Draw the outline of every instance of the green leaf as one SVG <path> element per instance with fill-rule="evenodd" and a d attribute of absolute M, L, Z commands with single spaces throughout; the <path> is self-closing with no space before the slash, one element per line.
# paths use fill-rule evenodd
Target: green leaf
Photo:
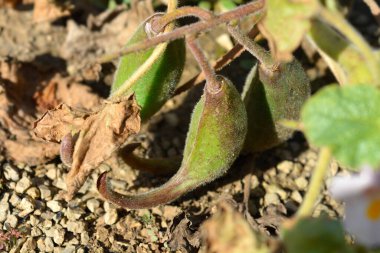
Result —
<path fill-rule="evenodd" d="M 271 49 L 279 60 L 284 60 L 288 61 L 292 58 L 291 54 L 299 45 L 303 37 L 310 27 L 310 19 L 317 13 L 319 4 L 317 0 L 304 0 L 300 1 L 288 0 L 267 0 L 267 14 L 259 26 L 260 30 L 265 36 L 269 40 Z"/>
<path fill-rule="evenodd" d="M 318 51 L 330 68 L 337 80 L 340 84 L 355 83 L 374 83 L 378 80 L 372 76 L 368 62 L 366 62 L 364 55 L 359 51 L 357 47 L 345 38 L 339 33 L 324 22 L 318 19 L 314 19 L 311 24 L 312 25 L 308 33 L 307 37 L 312 44 Z"/>
<path fill-rule="evenodd" d="M 340 222 L 323 217 L 316 218 L 308 218 L 298 221 L 294 226 L 289 229 L 284 229 L 282 232 L 282 236 L 287 253 L 337 253 L 352 253 L 354 252 L 346 243 L 343 229 Z"/>
<path fill-rule="evenodd" d="M 323 89 L 307 101 L 301 113 L 302 122 L 303 122 L 306 136 L 311 143 L 318 147 L 326 146 L 330 148 L 335 158 L 343 164 L 357 170 L 361 166 L 367 164 L 375 168 L 379 167 L 380 163 L 380 91 L 372 86 L 366 85 L 340 86 L 329 86 Z"/>

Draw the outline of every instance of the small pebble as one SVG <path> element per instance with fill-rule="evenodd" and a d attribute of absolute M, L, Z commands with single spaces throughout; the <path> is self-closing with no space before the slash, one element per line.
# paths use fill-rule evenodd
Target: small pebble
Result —
<path fill-rule="evenodd" d="M 306 189 L 308 185 L 308 180 L 307 182 L 306 178 L 302 177 L 299 177 L 295 179 L 295 183 L 299 191 L 300 190 L 304 190 Z"/>
<path fill-rule="evenodd" d="M 78 234 L 79 233 L 83 233 L 81 232 L 85 231 L 85 226 L 84 222 L 80 221 L 68 221 L 66 225 L 68 231 Z"/>
<path fill-rule="evenodd" d="M 34 199 L 39 198 L 40 196 L 40 192 L 38 188 L 36 187 L 33 187 L 29 188 L 26 192 L 26 194 L 33 198 Z"/>
<path fill-rule="evenodd" d="M 10 193 L 4 193 L 3 197 L 0 202 L 0 222 L 4 222 L 6 220 L 8 211 L 9 211 L 10 206 L 8 202 Z"/>
<path fill-rule="evenodd" d="M 86 203 L 88 209 L 93 213 L 99 208 L 100 204 L 100 202 L 96 199 L 89 199 Z"/>
<path fill-rule="evenodd" d="M 50 237 L 46 237 L 44 241 L 45 247 L 45 251 L 48 252 L 53 252 L 54 250 L 54 245 L 53 241 Z"/>
<path fill-rule="evenodd" d="M 286 161 L 286 160 L 277 165 L 277 169 L 283 173 L 287 174 L 290 173 L 293 167 L 293 163 L 290 161 Z"/>
<path fill-rule="evenodd" d="M 69 246 L 66 246 L 64 250 L 60 252 L 63 253 L 74 253 L 75 251 L 75 246 L 71 245 L 67 245 Z"/>
<path fill-rule="evenodd" d="M 37 241 L 37 246 L 40 252 L 44 252 L 46 251 L 45 248 L 46 248 L 45 245 L 44 240 L 41 238 L 40 237 Z"/>
<path fill-rule="evenodd" d="M 15 190 L 18 193 L 24 193 L 32 184 L 31 180 L 28 177 L 24 176 L 21 178 L 22 179 L 18 181 L 16 185 Z"/>
<path fill-rule="evenodd" d="M 81 244 L 84 245 L 88 245 L 90 239 L 89 235 L 87 231 L 83 231 L 85 232 L 81 233 Z"/>
<path fill-rule="evenodd" d="M 277 194 L 273 193 L 267 193 L 266 195 L 265 193 L 264 200 L 264 206 L 269 206 L 270 204 L 277 205 L 281 203 L 280 200 L 279 196 Z"/>
<path fill-rule="evenodd" d="M 54 228 L 53 238 L 54 242 L 58 245 L 62 245 L 64 241 L 65 234 L 65 230 L 62 228 L 56 228 L 55 230 Z"/>
<path fill-rule="evenodd" d="M 59 201 L 53 200 L 51 200 L 47 202 L 47 207 L 49 207 L 53 212 L 57 212 L 62 211 L 63 208 L 61 203 Z"/>
<path fill-rule="evenodd" d="M 71 207 L 67 208 L 66 212 L 65 213 L 66 217 L 70 220 L 75 220 L 73 221 L 80 219 L 80 218 L 85 212 L 84 210 L 78 207 L 70 208 Z"/>
<path fill-rule="evenodd" d="M 298 203 L 302 203 L 303 199 L 303 198 L 299 191 L 292 191 L 291 195 L 290 196 L 291 199 Z"/>
<path fill-rule="evenodd" d="M 19 180 L 20 178 L 19 172 L 18 172 L 17 168 L 14 167 L 9 164 L 6 164 L 4 167 L 4 175 L 5 179 L 10 180 L 15 182 Z"/>
<path fill-rule="evenodd" d="M 38 187 L 40 191 L 41 197 L 41 199 L 46 200 L 50 200 L 52 196 L 51 190 L 50 190 L 48 186 L 44 185 L 39 185 Z"/>
<path fill-rule="evenodd" d="M 16 193 L 12 193 L 12 195 L 9 201 L 13 207 L 17 207 L 21 201 L 21 199 Z"/>
<path fill-rule="evenodd" d="M 104 220 L 107 225 L 111 225 L 115 223 L 118 219 L 118 215 L 116 210 L 115 209 L 111 209 L 107 211 L 104 216 Z"/>
<path fill-rule="evenodd" d="M 17 217 L 15 215 L 11 214 L 9 215 L 8 215 L 6 220 L 5 223 L 9 224 L 10 227 L 15 228 L 17 227 L 18 221 Z"/>
<path fill-rule="evenodd" d="M 36 240 L 35 242 L 34 238 L 30 237 L 28 238 L 27 238 L 25 242 L 22 246 L 19 252 L 22 253 L 29 253 L 34 252 L 34 250 L 36 247 Z"/>
<path fill-rule="evenodd" d="M 31 230 L 31 236 L 33 237 L 37 237 L 41 235 L 42 235 L 42 230 L 37 227 L 32 227 Z"/>
<path fill-rule="evenodd" d="M 17 207 L 18 208 L 22 210 L 23 211 L 19 213 L 18 216 L 22 218 L 26 216 L 34 211 L 35 207 L 33 200 L 29 197 L 24 197 L 26 198 L 23 198 Z"/>

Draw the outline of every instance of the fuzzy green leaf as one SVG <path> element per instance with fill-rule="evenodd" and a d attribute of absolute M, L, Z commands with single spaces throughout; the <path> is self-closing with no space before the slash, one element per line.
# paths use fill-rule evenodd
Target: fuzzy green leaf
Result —
<path fill-rule="evenodd" d="M 366 85 L 356 85 L 343 87 L 335 86 L 329 86 L 323 89 L 306 102 L 301 114 L 305 129 L 305 133 L 309 141 L 314 145 L 319 147 L 326 146 L 332 150 L 333 154 L 337 160 L 353 169 L 357 169 L 361 166 L 367 164 L 372 166 L 377 169 L 380 164 L 380 91 L 372 86 Z"/>
<path fill-rule="evenodd" d="M 291 53 L 297 48 L 305 34 L 310 27 L 310 19 L 315 15 L 318 10 L 318 0 L 305 0 L 301 1 L 287 0 L 267 0 L 266 3 L 267 13 L 264 19 L 261 23 L 259 27 L 261 31 L 269 41 L 271 49 L 275 54 L 276 58 L 283 60 L 291 60 Z"/>
<path fill-rule="evenodd" d="M 354 251 L 350 248 L 348 246 L 345 241 L 343 228 L 339 222 L 335 220 L 331 220 L 325 217 L 319 217 L 317 218 L 308 218 L 301 220 L 290 229 L 286 229 L 282 231 L 283 239 L 286 250 L 289 253 L 299 253 L 303 252 L 312 253 L 325 253 L 329 252 L 342 253 L 353 253 Z"/>

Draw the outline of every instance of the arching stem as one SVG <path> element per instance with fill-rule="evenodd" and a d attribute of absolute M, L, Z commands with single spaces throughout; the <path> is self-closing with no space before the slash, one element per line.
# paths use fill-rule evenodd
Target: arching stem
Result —
<path fill-rule="evenodd" d="M 190 37 L 186 39 L 187 44 L 192 53 L 194 57 L 198 63 L 205 76 L 206 82 L 206 89 L 210 92 L 215 93 L 219 91 L 220 89 L 220 82 L 218 82 L 214 69 L 212 68 L 203 52 L 194 36 L 190 36 Z"/>
<path fill-rule="evenodd" d="M 198 7 L 188 6 L 184 7 L 182 7 L 175 10 L 171 12 L 169 12 L 165 14 L 161 17 L 156 19 L 152 22 L 152 27 L 153 31 L 158 32 L 162 30 L 166 26 L 172 22 L 180 18 L 191 16 L 197 17 L 201 20 L 208 20 L 213 18 L 214 14 L 211 12 Z"/>
<path fill-rule="evenodd" d="M 246 16 L 250 14 L 260 15 L 264 12 L 265 0 L 257 0 L 241 6 L 240 6 L 233 10 L 216 16 L 212 19 L 207 22 L 200 21 L 190 25 L 178 28 L 171 32 L 160 35 L 123 49 L 121 51 L 111 54 L 106 55 L 98 59 L 96 63 L 102 63 L 109 62 L 122 56 L 129 53 L 147 49 L 156 45 L 162 43 L 178 39 L 183 37 L 187 35 L 195 34 L 209 29 L 218 25 L 229 22 L 233 20 L 239 19 Z"/>
<path fill-rule="evenodd" d="M 255 42 L 249 38 L 249 37 L 242 33 L 240 29 L 236 27 L 231 25 L 227 25 L 228 31 L 240 44 L 244 46 L 246 50 L 250 52 L 262 65 L 264 67 L 268 69 L 275 69 L 277 65 L 273 58 L 272 58 L 270 53 L 260 46 Z"/>

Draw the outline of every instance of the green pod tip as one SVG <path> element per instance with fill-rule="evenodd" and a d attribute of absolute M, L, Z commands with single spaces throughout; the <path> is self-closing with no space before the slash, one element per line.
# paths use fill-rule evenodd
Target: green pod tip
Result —
<path fill-rule="evenodd" d="M 141 117 L 142 121 L 146 121 L 163 106 L 164 103 L 172 96 L 176 86 L 179 82 L 184 67 L 186 50 L 184 40 L 180 39 L 169 43 L 166 48 L 144 74 L 132 84 L 133 85 L 121 94 L 127 96 L 134 92 L 136 96 L 137 103 L 141 108 Z M 132 53 L 121 57 L 115 74 L 110 96 L 111 97 L 122 88 L 125 83 L 136 71 L 152 55 L 154 48 Z M 142 23 L 127 43 L 126 46 L 130 46 L 155 36 L 147 29 L 153 17 L 157 18 L 158 14 L 156 14 Z"/>
<path fill-rule="evenodd" d="M 210 92 L 205 89 L 204 94 L 195 107 L 193 112 L 187 137 L 181 166 L 177 173 L 166 183 L 160 187 L 141 194 L 125 196 L 112 191 L 105 172 L 99 178 L 97 184 L 99 192 L 108 200 L 122 207 L 131 209 L 148 208 L 173 201 L 188 192 L 196 188 L 201 185 L 211 181 L 224 174 L 238 156 L 243 146 L 247 130 L 247 116 L 244 104 L 238 92 L 230 81 L 222 76 L 217 76 L 218 80 L 221 84 L 220 89 L 216 92 Z"/>
<path fill-rule="evenodd" d="M 255 65 L 247 77 L 242 96 L 247 109 L 248 119 L 248 131 L 243 150 L 244 153 L 260 152 L 271 148 L 281 143 L 286 140 L 292 135 L 294 130 L 285 127 L 278 122 L 285 119 L 294 120 L 299 120 L 301 107 L 310 95 L 310 82 L 304 70 L 299 62 L 295 60 L 287 63 L 280 63 L 275 70 L 267 69 L 258 64 Z"/>

